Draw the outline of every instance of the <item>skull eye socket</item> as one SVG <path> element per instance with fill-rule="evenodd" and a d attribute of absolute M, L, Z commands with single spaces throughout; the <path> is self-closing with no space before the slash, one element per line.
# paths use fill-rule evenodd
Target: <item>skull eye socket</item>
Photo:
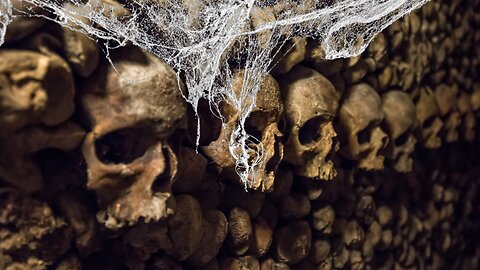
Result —
<path fill-rule="evenodd" d="M 405 144 L 408 140 L 409 136 L 409 132 L 406 132 L 402 134 L 396 139 L 395 139 L 394 143 L 396 146 L 400 146 Z"/>
<path fill-rule="evenodd" d="M 423 128 L 426 128 L 432 125 L 433 125 L 434 121 L 436 120 L 436 116 L 434 115 L 430 117 L 425 120 L 422 125 Z"/>
<path fill-rule="evenodd" d="M 259 141 L 261 141 L 263 136 L 263 132 L 261 132 L 265 129 L 268 122 L 267 117 L 264 112 L 252 112 L 245 122 L 245 129 L 247 133 L 248 134 L 252 136 Z"/>
<path fill-rule="evenodd" d="M 367 127 L 359 132 L 358 131 L 357 137 L 359 145 L 360 144 L 364 144 L 370 142 L 372 133 L 375 127 L 379 125 L 375 122 L 370 122 Z"/>
<path fill-rule="evenodd" d="M 107 134 L 95 141 L 95 150 L 98 158 L 102 163 L 108 164 L 131 163 L 136 159 L 144 155 L 148 148 L 155 144 L 155 136 L 148 129 L 141 127 L 134 127 L 132 128 L 128 128 L 117 130 Z"/>
<path fill-rule="evenodd" d="M 327 119 L 327 117 L 322 116 L 318 116 L 308 120 L 299 130 L 299 141 L 302 145 L 306 145 L 311 144 L 316 142 L 321 138 L 323 134 L 322 133 L 323 128 L 322 127 L 326 125 L 328 123 L 329 119 Z"/>

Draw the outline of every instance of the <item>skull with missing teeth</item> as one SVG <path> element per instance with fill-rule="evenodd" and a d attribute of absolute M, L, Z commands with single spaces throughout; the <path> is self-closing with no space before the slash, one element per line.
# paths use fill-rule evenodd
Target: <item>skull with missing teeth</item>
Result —
<path fill-rule="evenodd" d="M 326 180 L 331 180 L 337 175 L 331 157 L 336 151 L 338 146 L 335 140 L 336 133 L 333 127 L 333 120 L 336 114 L 338 107 L 339 96 L 334 87 L 324 76 L 312 69 L 297 65 L 280 81 L 283 95 L 287 120 L 290 132 L 286 145 L 286 150 L 285 159 L 294 166 L 295 173 L 301 176 Z"/>
<path fill-rule="evenodd" d="M 358 167 L 365 170 L 376 170 L 383 169 L 384 165 L 384 157 L 383 152 L 388 142 L 388 138 L 386 134 L 380 126 L 384 118 L 381 99 L 377 92 L 368 84 L 362 83 L 351 87 L 344 92 L 343 101 L 339 111 L 339 122 L 338 129 L 341 147 L 340 148 L 340 154 L 346 158 L 358 162 Z"/>
<path fill-rule="evenodd" d="M 283 121 L 283 105 L 281 101 L 280 92 L 278 84 L 272 76 L 267 74 L 265 75 L 261 84 L 255 100 L 255 106 L 245 121 L 245 126 L 246 132 L 253 138 L 248 146 L 252 149 L 258 149 L 260 145 L 263 147 L 263 159 L 255 168 L 255 177 L 252 176 L 247 184 L 251 188 L 266 191 L 270 190 L 273 186 L 276 170 L 283 157 L 283 145 L 280 140 L 283 135 L 280 130 Z M 202 147 L 206 155 L 219 165 L 226 170 L 231 172 L 235 167 L 235 161 L 232 156 L 229 149 L 232 133 L 240 119 L 238 109 L 234 106 L 230 100 L 225 100 L 220 107 L 221 112 L 226 122 L 219 134 L 218 138 L 206 146 Z M 234 94 L 239 95 L 245 83 L 244 79 L 244 71 L 240 70 L 236 70 L 233 74 L 232 87 Z M 255 158 L 257 154 L 252 151 L 251 155 Z"/>
<path fill-rule="evenodd" d="M 389 144 L 387 148 L 387 158 L 392 164 L 395 170 L 402 172 L 410 172 L 412 169 L 413 162 L 410 156 L 415 149 L 416 140 L 413 134 L 414 129 L 417 123 L 416 109 L 408 94 L 400 91 L 390 91 L 382 95 L 383 106 L 383 110 L 385 114 L 384 127 L 390 138 Z"/>
<path fill-rule="evenodd" d="M 101 210 L 97 215 L 98 219 L 111 229 L 116 229 L 126 224 L 135 224 L 141 217 L 146 221 L 163 219 L 174 211 L 170 206 L 171 188 L 177 172 L 177 152 L 181 138 L 186 128 L 186 109 L 175 72 L 166 64 L 154 56 L 132 48 L 119 50 L 112 58 L 115 69 L 107 63 L 103 64 L 89 80 L 84 90 L 83 107 L 91 125 L 91 132 L 87 134 L 82 150 L 88 166 L 88 189 L 95 191 L 98 198 Z"/>

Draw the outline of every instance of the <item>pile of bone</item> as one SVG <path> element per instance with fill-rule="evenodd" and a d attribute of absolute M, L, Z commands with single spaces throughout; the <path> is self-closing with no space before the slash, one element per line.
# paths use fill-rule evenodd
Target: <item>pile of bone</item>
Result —
<path fill-rule="evenodd" d="M 96 43 L 83 35 L 38 18 L 16 17 L 9 30 L 0 53 L 0 269 L 202 269 L 477 269 L 480 257 L 478 207 L 480 182 L 477 119 L 480 115 L 480 83 L 477 79 L 480 61 L 480 1 L 433 2 L 395 23 L 377 36 L 365 52 L 358 57 L 326 61 L 319 43 L 303 38 L 294 38 L 285 45 L 283 57 L 265 78 L 258 93 L 256 106 L 246 123 L 247 131 L 264 146 L 266 159 L 247 193 L 239 181 L 227 143 L 239 116 L 227 100 L 220 107 L 225 124 L 211 114 L 207 103 L 199 103 L 201 125 L 198 131 L 195 116 L 182 97 L 183 85 L 178 83 L 175 71 L 161 60 L 130 46 L 110 52 L 113 65 L 104 59 Z M 242 88 L 242 70 L 235 70 L 232 88 L 237 92 Z M 201 134 L 198 154 L 195 148 L 196 132 Z"/>

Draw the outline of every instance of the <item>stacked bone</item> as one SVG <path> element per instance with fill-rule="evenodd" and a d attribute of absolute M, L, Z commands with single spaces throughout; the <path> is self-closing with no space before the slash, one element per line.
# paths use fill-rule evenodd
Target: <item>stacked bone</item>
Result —
<path fill-rule="evenodd" d="M 38 19 L 18 17 L 8 29 L 5 48 L 0 49 L 0 269 L 13 269 L 189 269 L 478 269 L 478 211 L 480 178 L 476 120 L 480 115 L 480 83 L 476 78 L 479 69 L 480 51 L 475 45 L 480 41 L 480 1 L 451 1 L 447 3 L 432 2 L 392 25 L 376 37 L 365 53 L 357 57 L 326 61 L 319 43 L 303 38 L 295 38 L 286 43 L 271 75 L 265 75 L 255 107 L 245 127 L 265 148 L 267 161 L 259 169 L 252 190 L 247 192 L 239 181 L 228 148 L 228 139 L 239 116 L 227 101 L 220 106 L 226 125 L 211 115 L 207 104 L 200 104 L 201 134 L 199 153 L 195 151 L 196 120 L 180 94 L 184 90 L 171 67 L 149 54 L 129 46 L 112 52 L 113 67 L 99 56 L 99 49 L 93 41 L 81 34 Z M 242 88 L 242 70 L 235 70 L 232 88 L 236 91 Z M 118 13 L 128 12 L 115 2 L 108 0 Z"/>

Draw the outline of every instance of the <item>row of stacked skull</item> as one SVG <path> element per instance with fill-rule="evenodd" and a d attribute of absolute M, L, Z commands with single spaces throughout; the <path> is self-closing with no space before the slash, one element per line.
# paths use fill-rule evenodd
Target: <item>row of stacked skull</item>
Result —
<path fill-rule="evenodd" d="M 251 187 L 267 192 L 274 188 L 275 172 L 281 161 L 291 164 L 296 175 L 317 180 L 333 180 L 336 176 L 336 167 L 346 162 L 364 170 L 381 170 L 386 164 L 401 172 L 412 171 L 412 153 L 417 145 L 427 148 L 439 147 L 442 141 L 456 141 L 460 134 L 467 140 L 473 139 L 475 123 L 471 101 L 476 99 L 476 91 L 472 96 L 444 83 L 433 90 L 425 86 L 411 94 L 395 89 L 380 94 L 366 82 L 355 83 L 341 92 L 321 73 L 305 65 L 297 64 L 287 73 L 276 78 L 266 73 L 256 99 L 256 106 L 246 121 L 246 130 L 262 144 L 266 158 L 256 169 L 258 174 Z M 171 188 L 178 174 L 178 150 L 189 127 L 189 116 L 182 92 L 184 87 L 173 70 L 161 60 L 140 50 L 128 47 L 115 52 L 112 58 L 113 66 L 105 60 L 86 81 L 81 94 L 83 114 L 87 120 L 85 125 L 89 130 L 83 142 L 83 152 L 88 168 L 88 188 L 95 191 L 102 206 L 98 218 L 112 228 L 135 222 L 140 218 L 158 220 L 172 213 L 168 200 L 171 195 Z M 59 92 L 47 77 L 60 72 L 67 78 L 72 75 L 68 65 L 55 55 L 47 56 L 34 52 L 3 51 L 4 58 L 22 56 L 33 65 L 3 65 L 0 72 L 5 75 L 5 83 L 16 89 L 28 90 L 32 96 L 46 95 L 52 97 Z M 235 179 L 235 162 L 230 153 L 229 140 L 239 116 L 227 99 L 222 103 L 220 110 L 225 121 L 224 126 L 207 111 L 200 111 L 203 139 L 199 150 L 216 163 L 225 176 Z M 40 145 L 23 152 L 28 153 L 49 147 L 54 147 L 67 150 L 80 142 L 82 131 L 75 125 L 75 142 L 56 145 Z M 1 118 L 6 127 L 11 123 L 32 124 L 31 115 L 13 114 Z M 233 72 L 233 92 L 237 93 L 242 87 L 242 70 Z M 67 90 L 56 98 L 68 105 L 73 103 L 73 90 Z M 64 135 L 42 135 L 47 138 L 64 138 L 73 131 L 56 130 Z M 50 125 L 46 114 L 33 121 Z M 9 180 L 8 171 L 2 175 L 7 182 L 16 183 L 16 174 Z M 11 91 L 11 100 L 22 100 L 16 96 L 23 91 Z M 73 113 L 70 109 L 61 120 L 50 124 L 54 126 Z M 67 88 L 73 88 L 72 80 L 68 80 Z M 469 121 L 459 121 L 460 117 Z"/>
<path fill-rule="evenodd" d="M 256 185 L 268 190 L 273 182 L 268 174 L 282 158 L 293 166 L 297 175 L 313 179 L 330 180 L 335 178 L 336 174 L 334 160 L 338 151 L 339 156 L 351 161 L 359 168 L 367 171 L 384 169 L 385 163 L 400 172 L 408 172 L 412 170 L 412 155 L 418 142 L 423 148 L 432 149 L 440 147 L 443 140 L 447 142 L 455 142 L 461 137 L 470 142 L 474 138 L 475 120 L 471 99 L 476 99 L 477 94 L 459 93 L 457 86 L 439 85 L 433 90 L 429 87 L 423 87 L 411 93 L 393 89 L 380 95 L 369 84 L 362 82 L 350 86 L 341 94 L 328 79 L 314 69 L 298 64 L 286 74 L 281 76 L 276 83 L 274 78 L 268 74 L 258 94 L 258 103 L 247 123 L 248 130 L 254 130 L 266 149 L 268 158 L 275 159 L 263 174 L 262 182 Z M 226 139 L 230 134 L 228 128 L 221 132 L 221 138 L 204 148 L 206 154 L 223 167 L 233 166 L 233 161 L 229 160 Z M 230 120 L 226 125 L 233 125 L 236 119 L 234 110 L 226 110 Z M 273 140 L 280 133 L 283 139 Z"/>
<path fill-rule="evenodd" d="M 81 145 L 88 169 L 88 188 L 96 192 L 101 208 L 99 217 L 110 229 L 135 222 L 140 218 L 158 220 L 173 211 L 169 204 L 172 185 L 180 174 L 180 144 L 195 145 L 196 122 L 182 97 L 184 87 L 173 70 L 162 61 L 149 54 L 130 47 L 115 51 L 110 65 L 106 60 L 97 67 L 99 60 L 99 47 L 85 36 L 65 28 L 48 27 L 35 34 L 46 22 L 41 19 L 16 17 L 9 27 L 6 38 L 6 46 L 22 40 L 22 51 L 0 50 L 0 146 L 4 151 L 0 155 L 0 179 L 28 193 L 42 190 L 41 173 L 30 157 L 33 153 L 50 147 L 68 151 Z M 476 121 L 474 113 L 480 108 L 480 91 L 464 91 L 457 86 L 431 80 L 435 85 L 412 88 L 413 83 L 404 76 L 388 74 L 396 70 L 404 70 L 407 60 L 398 59 L 381 71 L 377 70 L 387 58 L 387 51 L 395 52 L 397 58 L 404 54 L 410 58 L 428 61 L 425 53 L 401 53 L 396 50 L 408 39 L 409 49 L 421 51 L 423 47 L 416 43 L 419 33 L 429 32 L 424 27 L 437 25 L 430 17 L 445 14 L 446 4 L 440 13 L 439 3 L 433 1 L 417 13 L 413 13 L 387 29 L 389 39 L 380 33 L 367 50 L 365 59 L 350 58 L 343 68 L 342 60 L 328 61 L 316 56 L 316 44 L 305 38 L 292 38 L 295 46 L 279 53 L 283 58 L 270 75 L 266 73 L 256 99 L 256 106 L 246 121 L 245 128 L 264 151 L 264 161 L 255 168 L 256 176 L 249 184 L 252 188 L 267 191 L 274 189 L 276 170 L 282 161 L 291 164 L 296 175 L 318 181 L 336 179 L 336 167 L 354 166 L 364 170 L 379 170 L 388 165 L 401 173 L 412 170 L 412 154 L 416 146 L 432 149 L 440 146 L 442 141 L 473 140 Z M 229 148 L 231 133 L 240 119 L 235 107 L 227 101 L 222 102 L 220 109 L 225 125 L 211 114 L 208 105 L 200 104 L 200 152 L 217 164 L 223 175 L 236 181 L 235 163 Z M 242 88 L 242 70 L 233 71 L 232 91 L 238 94 Z M 71 119 L 74 111 L 84 120 L 81 127 Z M 75 96 L 81 99 L 81 109 L 75 110 Z M 379 76 L 373 81 L 365 75 L 369 71 Z M 336 79 L 342 69 L 343 85 Z M 441 53 L 437 52 L 435 63 L 439 61 Z M 73 73 L 83 80 L 76 81 Z M 392 77 L 398 77 L 394 85 Z"/>
<path fill-rule="evenodd" d="M 266 74 L 256 98 L 256 106 L 247 120 L 246 129 L 262 144 L 267 158 L 257 169 L 259 175 L 251 187 L 265 191 L 274 189 L 275 171 L 281 161 L 289 162 L 297 175 L 315 180 L 331 180 L 335 178 L 337 162 L 348 160 L 362 170 L 380 170 L 387 164 L 400 172 L 412 171 L 412 154 L 417 143 L 426 148 L 439 148 L 443 137 L 448 142 L 460 127 L 444 125 L 440 117 L 455 114 L 458 119 L 461 113 L 450 108 L 441 108 L 442 101 L 448 101 L 456 95 L 454 87 L 443 85 L 436 87 L 434 92 L 428 88 L 422 88 L 412 97 L 403 91 L 391 90 L 381 95 L 365 82 L 350 86 L 341 94 L 322 74 L 307 66 L 297 65 L 279 79 Z M 83 145 L 83 152 L 88 165 L 88 187 L 94 190 L 107 207 L 100 217 L 110 227 L 115 227 L 125 222 L 134 222 L 140 217 L 157 220 L 171 213 L 168 203 L 171 187 L 178 173 L 178 147 L 181 143 L 180 137 L 187 131 L 187 109 L 181 95 L 182 87 L 173 70 L 160 60 L 139 50 L 125 49 L 112 60 L 117 72 L 108 63 L 90 78 L 84 89 L 83 102 L 84 109 L 90 120 L 90 128 Z M 235 163 L 229 151 L 229 140 L 233 129 L 238 120 L 238 115 L 233 106 L 226 100 L 220 108 L 226 124 L 218 125 L 215 120 L 201 124 L 211 124 L 207 137 L 213 138 L 200 146 L 200 151 L 217 164 L 225 176 L 235 179 Z M 234 73 L 232 87 L 235 94 L 242 86 L 242 71 L 237 69 Z M 107 138 L 111 141 L 118 140 L 122 146 L 97 143 Z M 469 103 L 469 96 L 461 96 L 458 102 Z M 140 78 L 138 82 L 132 83 L 124 78 Z M 211 111 L 202 111 L 203 116 Z"/>

